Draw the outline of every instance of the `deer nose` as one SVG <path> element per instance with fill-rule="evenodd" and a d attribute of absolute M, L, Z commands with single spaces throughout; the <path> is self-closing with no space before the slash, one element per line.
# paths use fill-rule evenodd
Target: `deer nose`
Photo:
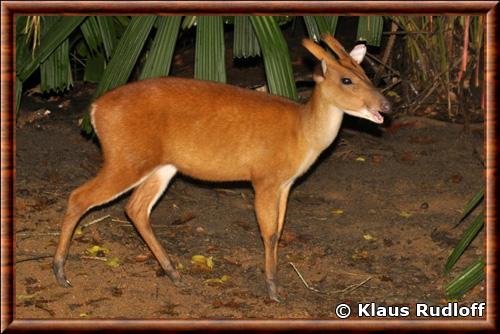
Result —
<path fill-rule="evenodd" d="M 381 107 L 381 112 L 385 113 L 389 113 L 391 110 L 391 105 L 389 101 L 385 98 L 383 98 L 381 102 L 380 109 Z"/>

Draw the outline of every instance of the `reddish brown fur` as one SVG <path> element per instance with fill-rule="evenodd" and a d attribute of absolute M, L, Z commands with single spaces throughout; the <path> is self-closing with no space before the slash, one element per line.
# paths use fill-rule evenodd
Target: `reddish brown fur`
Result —
<path fill-rule="evenodd" d="M 124 161 L 129 165 L 141 164 L 141 172 L 145 174 L 159 164 L 173 164 L 183 173 L 196 178 L 213 181 L 249 180 L 264 177 L 269 169 L 277 169 L 284 175 L 293 175 L 295 165 L 300 164 L 300 152 L 306 148 L 300 129 L 303 106 L 286 99 L 236 87 L 212 82 L 168 77 L 131 83 L 110 92 L 94 103 L 93 120 L 103 149 L 105 164 L 113 164 Z M 117 148 L 126 148 L 126 151 L 117 151 Z M 114 135 L 119 130 L 120 136 Z"/>
<path fill-rule="evenodd" d="M 353 115 L 358 111 L 374 121 L 380 121 L 370 110 L 387 110 L 387 103 L 360 71 L 353 59 L 339 63 L 317 45 L 307 41 L 303 44 L 323 63 L 324 75 L 315 77 L 317 84 L 310 101 L 304 106 L 283 98 L 219 83 L 177 78 L 161 78 L 132 83 L 118 88 L 99 98 L 92 106 L 91 116 L 95 130 L 100 140 L 104 156 L 104 165 L 96 177 L 77 189 L 71 194 L 62 228 L 61 237 L 54 259 L 54 271 L 60 284 L 68 286 L 63 267 L 73 230 L 83 214 L 92 207 L 105 203 L 132 188 L 137 187 L 126 208 L 127 213 L 161 265 L 175 283 L 179 283 L 180 276 L 172 265 L 166 253 L 154 236 L 149 221 L 150 210 L 177 170 L 194 178 L 212 181 L 229 181 L 244 180 L 251 181 L 255 191 L 255 209 L 265 248 L 265 273 L 270 299 L 278 300 L 276 283 L 277 245 L 283 227 L 289 191 L 295 179 L 306 171 L 320 154 L 334 139 L 339 129 L 344 109 Z M 352 79 L 352 84 L 341 83 L 346 77 Z"/>

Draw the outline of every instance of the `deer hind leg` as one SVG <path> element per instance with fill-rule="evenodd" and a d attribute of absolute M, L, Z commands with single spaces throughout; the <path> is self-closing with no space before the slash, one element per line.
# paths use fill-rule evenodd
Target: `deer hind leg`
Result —
<path fill-rule="evenodd" d="M 265 253 L 265 267 L 266 285 L 270 299 L 279 302 L 280 300 L 278 295 L 276 279 L 277 265 L 277 257 L 278 243 L 282 229 L 285 215 L 287 198 L 291 184 L 274 185 L 254 184 L 255 194 L 255 207 L 257 219 L 263 240 Z"/>
<path fill-rule="evenodd" d="M 73 191 L 70 195 L 66 212 L 61 229 L 60 239 L 53 260 L 53 271 L 58 282 L 61 286 L 68 287 L 72 285 L 66 278 L 64 270 L 64 265 L 68 252 L 71 239 L 75 228 L 80 219 L 89 209 L 109 202 L 135 186 L 142 181 L 141 176 L 130 170 L 122 171 L 111 168 L 104 167 L 97 176 Z"/>
<path fill-rule="evenodd" d="M 167 254 L 155 236 L 151 227 L 149 220 L 150 213 L 152 208 L 165 189 L 172 178 L 176 174 L 177 170 L 173 165 L 164 165 L 153 172 L 134 192 L 126 208 L 126 213 L 133 222 L 138 231 L 159 262 L 163 269 L 176 285 L 181 285 L 179 272 L 173 266 Z"/>

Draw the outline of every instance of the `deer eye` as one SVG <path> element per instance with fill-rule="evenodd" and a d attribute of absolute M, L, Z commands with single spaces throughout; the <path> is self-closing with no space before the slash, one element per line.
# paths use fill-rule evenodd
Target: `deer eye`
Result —
<path fill-rule="evenodd" d="M 341 79 L 342 84 L 347 85 L 351 85 L 352 83 L 351 79 L 349 78 L 345 78 L 345 77 Z"/>

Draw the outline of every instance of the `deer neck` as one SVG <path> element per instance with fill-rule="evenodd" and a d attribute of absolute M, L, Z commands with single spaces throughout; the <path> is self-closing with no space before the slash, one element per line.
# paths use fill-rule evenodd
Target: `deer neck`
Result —
<path fill-rule="evenodd" d="M 324 151 L 335 139 L 339 131 L 343 117 L 343 111 L 321 98 L 324 93 L 321 90 L 321 88 L 318 84 L 313 91 L 311 98 L 308 103 L 305 104 L 302 111 L 302 128 L 305 139 L 313 150 Z"/>

